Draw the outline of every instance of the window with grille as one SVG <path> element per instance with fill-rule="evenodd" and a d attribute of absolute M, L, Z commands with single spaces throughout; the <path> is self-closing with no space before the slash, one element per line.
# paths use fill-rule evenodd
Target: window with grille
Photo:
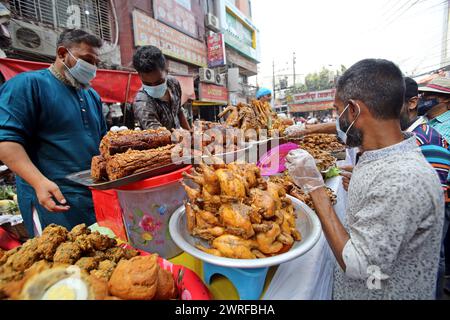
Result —
<path fill-rule="evenodd" d="M 109 42 L 112 42 L 111 11 L 111 5 L 110 0 L 9 0 L 11 10 L 14 17 L 27 21 L 33 21 L 54 28 L 79 28 L 88 30 L 102 39 Z"/>

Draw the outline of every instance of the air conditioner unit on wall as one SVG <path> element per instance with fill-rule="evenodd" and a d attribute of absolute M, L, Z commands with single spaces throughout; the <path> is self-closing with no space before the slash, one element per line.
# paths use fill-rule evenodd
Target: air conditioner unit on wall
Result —
<path fill-rule="evenodd" d="M 205 68 L 200 68 L 199 71 L 200 81 L 202 82 L 215 84 L 216 82 L 215 75 L 216 75 L 214 70 L 213 69 Z"/>
<path fill-rule="evenodd" d="M 208 13 L 205 18 L 205 24 L 207 28 L 216 32 L 220 32 L 220 23 L 219 18 L 212 14 Z"/>
<path fill-rule="evenodd" d="M 56 32 L 39 26 L 15 20 L 10 25 L 10 30 L 12 41 L 12 48 L 16 50 L 42 55 L 53 57 L 56 56 L 57 36 Z"/>
<path fill-rule="evenodd" d="M 226 76 L 227 75 L 223 74 L 216 73 L 215 78 L 215 84 L 221 86 L 225 86 L 226 84 Z"/>

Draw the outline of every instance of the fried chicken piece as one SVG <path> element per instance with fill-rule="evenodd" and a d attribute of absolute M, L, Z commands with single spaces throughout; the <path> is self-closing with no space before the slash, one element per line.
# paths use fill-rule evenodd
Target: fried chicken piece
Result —
<path fill-rule="evenodd" d="M 93 270 L 91 271 L 91 275 L 95 276 L 98 278 L 103 279 L 107 281 L 109 281 L 110 278 L 113 272 L 117 265 L 115 262 L 108 260 L 104 260 L 99 263 L 98 268 L 97 270 Z"/>
<path fill-rule="evenodd" d="M 254 259 L 257 257 L 250 251 L 255 248 L 256 248 L 256 244 L 252 241 L 243 239 L 236 236 L 230 235 L 224 235 L 215 239 L 212 244 L 213 248 L 218 250 L 224 258 L 225 257 L 235 259 Z"/>
<path fill-rule="evenodd" d="M 221 224 L 224 226 L 229 233 L 247 239 L 251 238 L 255 233 L 252 226 L 249 215 L 252 209 L 244 204 L 239 204 L 235 203 L 233 204 L 226 204 L 222 206 L 219 212 Z"/>
<path fill-rule="evenodd" d="M 53 232 L 49 231 L 42 234 L 42 236 L 38 238 L 38 242 L 39 250 L 42 254 L 44 258 L 49 261 L 52 261 L 58 247 L 63 243 L 67 241 L 67 234 L 63 232 Z"/>
<path fill-rule="evenodd" d="M 116 240 L 108 237 L 109 236 L 102 235 L 98 232 L 94 232 L 87 236 L 87 237 L 91 242 L 95 250 L 104 251 L 117 245 L 117 244 Z"/>
<path fill-rule="evenodd" d="M 219 250 L 215 249 L 207 248 L 200 245 L 196 245 L 196 248 L 202 251 L 211 255 L 213 255 L 219 257 L 223 257 L 222 253 Z"/>
<path fill-rule="evenodd" d="M 2 257 L 0 259 L 0 266 L 4 265 L 10 257 L 18 252 L 21 248 L 22 247 L 17 247 L 11 250 L 7 251 L 4 252 Z"/>
<path fill-rule="evenodd" d="M 90 257 L 94 258 L 98 261 L 100 262 L 107 259 L 105 252 L 101 251 L 96 251 L 88 253 L 88 257 Z"/>
<path fill-rule="evenodd" d="M 189 203 L 187 203 L 185 204 L 186 214 L 186 218 L 188 231 L 192 234 L 197 225 L 196 222 L 196 214 L 195 214 L 193 206 Z"/>
<path fill-rule="evenodd" d="M 6 253 L 6 251 L 4 251 L 4 250 L 0 248 L 0 262 Z"/>
<path fill-rule="evenodd" d="M 264 191 L 260 189 L 252 189 L 250 192 L 251 199 L 250 202 L 253 208 L 265 218 L 269 219 L 273 217 L 277 208 L 276 201 L 268 191 Z"/>
<path fill-rule="evenodd" d="M 120 247 L 113 247 L 115 248 L 110 248 L 105 251 L 106 256 L 107 260 L 114 261 L 112 262 L 118 263 L 120 260 L 125 258 L 125 249 L 124 249 Z"/>
<path fill-rule="evenodd" d="M 212 241 L 216 238 L 225 234 L 225 229 L 221 227 L 216 227 L 212 228 L 200 229 L 195 228 L 192 234 L 192 235 L 203 239 L 208 241 Z"/>
<path fill-rule="evenodd" d="M 5 265 L 11 266 L 15 271 L 24 271 L 32 266 L 36 262 L 40 260 L 42 256 L 39 250 L 39 243 L 38 238 L 34 238 L 29 240 L 14 254 L 9 257 Z"/>
<path fill-rule="evenodd" d="M 155 298 L 157 292 L 159 271 L 158 258 L 155 254 L 151 256 L 136 257 L 130 260 L 121 260 L 114 271 L 109 281 L 109 290 L 112 295 L 125 300 L 151 300 Z"/>
<path fill-rule="evenodd" d="M 239 199 L 242 199 L 246 197 L 246 187 L 243 181 L 243 177 L 236 175 L 232 170 L 226 169 L 220 169 L 215 172 L 220 182 L 221 194 L 224 195 Z"/>
<path fill-rule="evenodd" d="M 84 235 L 88 235 L 91 233 L 90 229 L 85 225 L 87 224 L 80 224 L 82 225 L 75 226 L 70 232 L 68 236 L 68 237 L 70 241 L 74 241 L 80 236 Z"/>
<path fill-rule="evenodd" d="M 256 235 L 257 248 L 263 253 L 267 255 L 271 255 L 276 254 L 283 249 L 283 244 L 277 240 L 281 233 L 281 229 L 279 225 L 275 223 L 272 224 L 272 229 L 265 233 L 260 233 Z"/>
<path fill-rule="evenodd" d="M 74 242 L 80 249 L 83 253 L 89 253 L 95 251 L 94 243 L 93 241 L 88 234 L 81 234 L 75 238 Z"/>
<path fill-rule="evenodd" d="M 59 226 L 55 224 L 51 224 L 44 229 L 42 234 L 44 235 L 49 234 L 54 235 L 56 234 L 61 237 L 67 238 L 68 234 L 68 230 L 65 227 Z"/>
<path fill-rule="evenodd" d="M 79 260 L 82 254 L 82 250 L 76 243 L 70 242 L 65 242 L 58 247 L 54 256 L 53 260 L 55 263 L 72 265 L 77 261 Z"/>
<path fill-rule="evenodd" d="M 84 257 L 80 259 L 74 264 L 77 266 L 81 269 L 87 271 L 85 272 L 89 272 L 98 268 L 99 263 L 97 259 L 93 257 Z"/>

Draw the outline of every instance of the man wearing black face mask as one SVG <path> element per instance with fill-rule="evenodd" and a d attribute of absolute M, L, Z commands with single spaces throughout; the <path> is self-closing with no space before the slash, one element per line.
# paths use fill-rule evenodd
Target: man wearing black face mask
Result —
<path fill-rule="evenodd" d="M 432 82 L 425 86 L 418 88 L 421 95 L 418 106 L 418 110 L 419 116 L 426 116 L 429 121 L 429 125 L 435 129 L 450 143 L 450 113 L 449 109 L 450 103 L 450 80 L 445 78 L 435 78 Z"/>
<path fill-rule="evenodd" d="M 424 116 L 429 120 L 428 124 L 435 129 L 449 141 L 450 141 L 450 113 L 449 109 L 450 103 L 450 80 L 445 78 L 435 78 L 432 82 L 425 86 L 420 87 L 419 90 L 421 97 L 418 104 L 418 114 Z M 450 292 L 450 234 L 448 231 L 448 226 L 450 223 L 450 203 L 447 201 L 446 208 L 446 227 L 444 233 L 444 251 L 443 256 L 446 257 L 441 259 L 441 273 L 445 271 L 446 281 L 444 289 L 448 295 Z M 447 184 L 450 182 L 447 179 Z M 445 268 L 444 265 L 444 259 L 445 261 Z"/>
<path fill-rule="evenodd" d="M 19 205 L 29 236 L 38 235 L 44 227 L 53 223 L 70 228 L 83 223 L 90 225 L 96 222 L 90 191 L 65 179 L 68 174 L 89 169 L 92 157 L 99 153 L 98 146 L 107 129 L 102 113 L 102 105 L 99 95 L 89 87 L 96 74 L 96 66 L 99 61 L 99 50 L 102 44 L 100 39 L 82 30 L 66 30 L 60 34 L 57 46 L 56 60 L 49 69 L 23 73 L 5 83 L 0 89 L 0 158 L 17 176 L 17 185 Z"/>
<path fill-rule="evenodd" d="M 348 146 L 359 147 L 362 154 L 354 170 L 348 196 L 349 202 L 344 226 L 338 218 L 326 193 L 325 184 L 312 156 L 303 150 L 292 151 L 287 158 L 287 167 L 295 183 L 311 196 L 326 237 L 339 265 L 335 272 L 334 289 L 334 299 L 355 300 L 377 300 L 434 299 L 444 216 L 444 196 L 439 180 L 433 168 L 425 159 L 417 145 L 416 137 L 410 133 L 403 134 L 400 127 L 400 115 L 405 95 L 405 85 L 403 75 L 397 66 L 386 60 L 367 59 L 359 62 L 346 71 L 338 81 L 335 106 L 340 116 L 338 130 Z"/>

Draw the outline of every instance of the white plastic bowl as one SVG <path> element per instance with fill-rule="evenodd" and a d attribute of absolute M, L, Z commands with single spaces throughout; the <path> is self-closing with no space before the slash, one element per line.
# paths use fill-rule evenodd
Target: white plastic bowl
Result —
<path fill-rule="evenodd" d="M 302 241 L 296 242 L 292 249 L 288 252 L 271 258 L 248 260 L 223 258 L 214 256 L 206 253 L 196 248 L 195 245 L 200 244 L 204 246 L 209 247 L 207 242 L 190 235 L 187 228 L 185 210 L 184 206 L 178 209 L 172 216 L 169 224 L 169 228 L 172 239 L 182 250 L 198 259 L 217 266 L 244 269 L 252 269 L 265 268 L 280 265 L 295 259 L 308 253 L 317 243 L 321 237 L 322 229 L 320 221 L 314 212 L 308 206 L 297 199 L 289 196 L 292 201 L 298 217 L 297 222 L 297 228 L 301 233 L 302 237 Z"/>

